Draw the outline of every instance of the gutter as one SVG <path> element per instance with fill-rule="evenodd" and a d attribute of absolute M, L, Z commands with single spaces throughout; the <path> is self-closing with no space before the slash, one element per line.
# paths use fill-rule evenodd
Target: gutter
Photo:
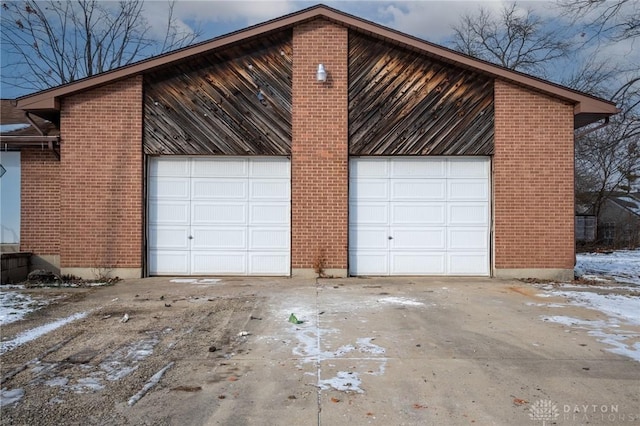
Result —
<path fill-rule="evenodd" d="M 60 136 L 18 136 L 0 135 L 0 150 L 28 148 L 35 148 L 48 149 L 52 151 L 58 160 L 60 160 L 60 151 L 59 153 L 60 140 Z"/>

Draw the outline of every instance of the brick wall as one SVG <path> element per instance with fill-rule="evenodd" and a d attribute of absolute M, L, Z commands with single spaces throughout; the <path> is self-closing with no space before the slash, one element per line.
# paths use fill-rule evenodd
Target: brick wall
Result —
<path fill-rule="evenodd" d="M 313 268 L 314 260 L 323 253 L 326 260 L 325 268 L 347 269 L 348 201 L 348 100 L 348 30 L 324 20 L 319 19 L 296 26 L 293 35 L 293 62 L 292 171 L 292 268 L 308 269 Z M 319 63 L 323 63 L 329 76 L 326 83 L 316 82 L 316 72 Z"/>
<path fill-rule="evenodd" d="M 572 269 L 574 264 L 574 180 L 573 107 L 560 101 L 496 80 L 495 87 L 495 148 L 493 181 L 494 199 L 495 256 L 494 263 L 497 269 L 551 268 Z"/>
<path fill-rule="evenodd" d="M 21 150 L 21 204 L 20 247 L 21 251 L 31 252 L 38 255 L 59 255 L 60 243 L 60 162 L 51 150 L 36 148 L 29 148 Z"/>
<path fill-rule="evenodd" d="M 142 144 L 142 76 L 128 79 L 72 96 L 63 100 L 61 108 L 61 204 L 63 211 L 61 218 L 60 245 L 61 267 L 99 267 L 138 268 L 142 267 L 143 167 Z"/>

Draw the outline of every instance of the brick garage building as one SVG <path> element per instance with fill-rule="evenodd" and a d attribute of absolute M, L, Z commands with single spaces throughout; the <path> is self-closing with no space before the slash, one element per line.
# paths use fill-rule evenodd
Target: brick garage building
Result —
<path fill-rule="evenodd" d="M 18 99 L 18 107 L 60 125 L 60 153 L 22 146 L 22 217 L 21 248 L 68 273 L 86 277 L 102 267 L 123 278 L 156 275 L 312 275 L 319 267 L 328 275 L 473 275 L 505 277 L 570 277 L 574 266 L 573 195 L 573 130 L 616 114 L 615 104 L 472 58 L 323 6 L 318 6 L 168 54 Z M 317 75 L 320 63 L 326 72 L 326 80 Z"/>

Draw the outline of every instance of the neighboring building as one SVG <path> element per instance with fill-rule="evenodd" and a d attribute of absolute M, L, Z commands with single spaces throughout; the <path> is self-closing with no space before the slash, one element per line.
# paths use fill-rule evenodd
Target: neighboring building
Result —
<path fill-rule="evenodd" d="M 600 241 L 607 245 L 618 247 L 636 247 L 640 245 L 640 194 L 625 194 L 610 197 L 602 206 L 598 225 Z"/>
<path fill-rule="evenodd" d="M 19 250 L 20 222 L 20 145 L 16 141 L 25 137 L 30 138 L 41 134 L 39 129 L 48 133 L 56 133 L 55 126 L 51 123 L 35 116 L 30 118 L 21 110 L 15 107 L 15 100 L 3 99 L 0 102 L 0 252 L 14 252 Z M 48 144 L 43 144 L 42 149 L 48 149 Z M 12 143 L 7 143 L 7 139 Z M 38 126 L 37 130 L 34 125 Z"/>
<path fill-rule="evenodd" d="M 572 278 L 574 262 L 573 130 L 617 113 L 613 103 L 476 59 L 323 6 L 317 6 L 158 57 L 18 99 L 18 107 L 60 125 L 60 154 L 26 145 L 21 147 L 22 185 L 21 248 L 73 275 L 90 276 L 94 268 L 107 268 L 120 277 L 155 275 L 312 275 L 320 265 L 328 275 L 462 275 Z"/>

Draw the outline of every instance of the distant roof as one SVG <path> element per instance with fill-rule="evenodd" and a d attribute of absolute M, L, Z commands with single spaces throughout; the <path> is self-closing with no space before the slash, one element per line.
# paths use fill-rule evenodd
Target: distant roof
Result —
<path fill-rule="evenodd" d="M 40 136 L 39 131 L 33 127 L 27 118 L 25 111 L 15 106 L 15 100 L 9 99 L 0 99 L 0 134 L 3 136 Z M 55 127 L 52 123 L 37 116 L 30 116 L 38 127 L 43 130 L 45 135 L 50 135 L 58 133 Z"/>
<path fill-rule="evenodd" d="M 640 216 L 640 199 L 631 194 L 626 195 L 614 197 L 610 198 L 613 202 L 627 210 L 635 215 Z"/>
<path fill-rule="evenodd" d="M 419 52 L 425 55 L 463 68 L 474 70 L 494 78 L 499 79 L 561 99 L 574 105 L 574 127 L 578 128 L 608 117 L 619 112 L 615 104 L 609 101 L 525 74 L 502 67 L 446 48 L 323 5 L 318 5 L 203 42 L 70 83 L 18 98 L 17 103 L 18 108 L 55 120 L 60 108 L 60 98 L 136 75 L 145 73 L 172 63 L 182 61 L 190 57 L 270 33 L 287 29 L 304 22 L 319 18 L 326 19 L 354 30 Z"/>

